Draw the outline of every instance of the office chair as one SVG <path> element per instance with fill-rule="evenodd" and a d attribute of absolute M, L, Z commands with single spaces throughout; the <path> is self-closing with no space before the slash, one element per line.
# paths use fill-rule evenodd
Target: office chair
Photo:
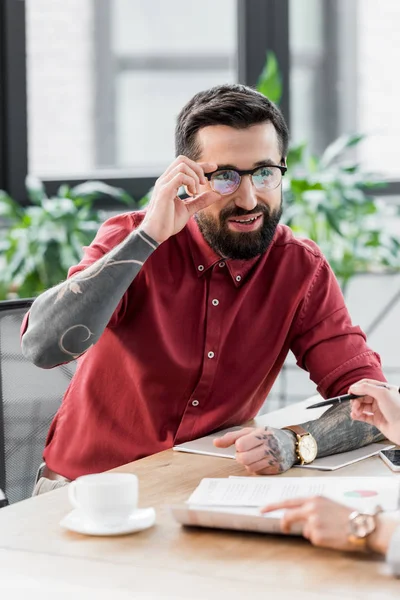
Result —
<path fill-rule="evenodd" d="M 23 357 L 20 346 L 20 329 L 24 314 L 29 310 L 33 300 L 12 300 L 0 302 L 0 487 L 4 492 L 10 504 L 22 500 L 31 496 L 35 481 L 37 469 L 41 462 L 46 436 L 51 422 L 61 403 L 62 398 L 75 370 L 75 364 L 71 363 L 48 370 L 39 369 Z"/>

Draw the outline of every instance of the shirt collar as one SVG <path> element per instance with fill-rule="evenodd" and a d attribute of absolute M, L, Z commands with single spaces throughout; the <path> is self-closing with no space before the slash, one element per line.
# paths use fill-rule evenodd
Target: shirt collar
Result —
<path fill-rule="evenodd" d="M 260 260 L 260 256 L 247 260 L 226 259 L 222 257 L 213 250 L 206 241 L 200 231 L 196 220 L 193 216 L 188 222 L 186 227 L 189 231 L 189 241 L 194 267 L 198 277 L 202 276 L 212 267 L 217 263 L 221 264 L 225 263 L 236 287 L 240 287 L 246 279 L 252 269 Z"/>

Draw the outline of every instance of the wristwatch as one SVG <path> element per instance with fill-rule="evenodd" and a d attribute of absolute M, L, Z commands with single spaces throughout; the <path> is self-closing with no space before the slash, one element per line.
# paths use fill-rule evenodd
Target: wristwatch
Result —
<path fill-rule="evenodd" d="M 314 437 L 307 431 L 302 427 L 298 425 L 288 426 L 281 429 L 291 430 L 295 434 L 296 438 L 296 442 L 295 451 L 300 464 L 309 464 L 313 462 L 317 456 L 318 450 L 317 443 Z"/>
<path fill-rule="evenodd" d="M 362 513 L 358 511 L 353 511 L 349 516 L 349 528 L 348 541 L 353 545 L 361 549 L 366 549 L 367 545 L 367 538 L 376 530 L 376 517 L 383 509 L 378 505 L 372 513 Z"/>

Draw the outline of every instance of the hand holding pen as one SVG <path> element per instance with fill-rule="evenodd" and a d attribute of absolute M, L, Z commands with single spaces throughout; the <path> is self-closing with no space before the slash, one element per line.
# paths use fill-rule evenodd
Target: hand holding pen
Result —
<path fill-rule="evenodd" d="M 308 409 L 338 404 L 351 400 L 352 401 L 351 414 L 352 419 L 364 422 L 377 428 L 392 442 L 400 445 L 400 387 L 374 380 L 364 379 L 350 386 L 349 393 L 344 395 L 335 397 L 307 407 Z"/>
<path fill-rule="evenodd" d="M 386 438 L 400 446 L 400 390 L 398 386 L 388 384 L 373 380 L 365 379 L 351 386 L 349 392 L 360 394 L 361 398 L 355 400 L 352 404 L 351 417 L 355 420 L 364 422 L 376 427 L 384 434 Z"/>

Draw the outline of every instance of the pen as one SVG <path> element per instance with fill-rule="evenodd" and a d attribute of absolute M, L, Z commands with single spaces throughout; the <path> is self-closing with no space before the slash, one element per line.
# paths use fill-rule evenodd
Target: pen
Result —
<path fill-rule="evenodd" d="M 306 408 L 309 409 L 326 406 L 335 404 L 339 404 L 343 402 L 355 399 L 362 397 L 363 396 L 352 394 L 347 394 L 335 397 L 309 406 Z"/>

